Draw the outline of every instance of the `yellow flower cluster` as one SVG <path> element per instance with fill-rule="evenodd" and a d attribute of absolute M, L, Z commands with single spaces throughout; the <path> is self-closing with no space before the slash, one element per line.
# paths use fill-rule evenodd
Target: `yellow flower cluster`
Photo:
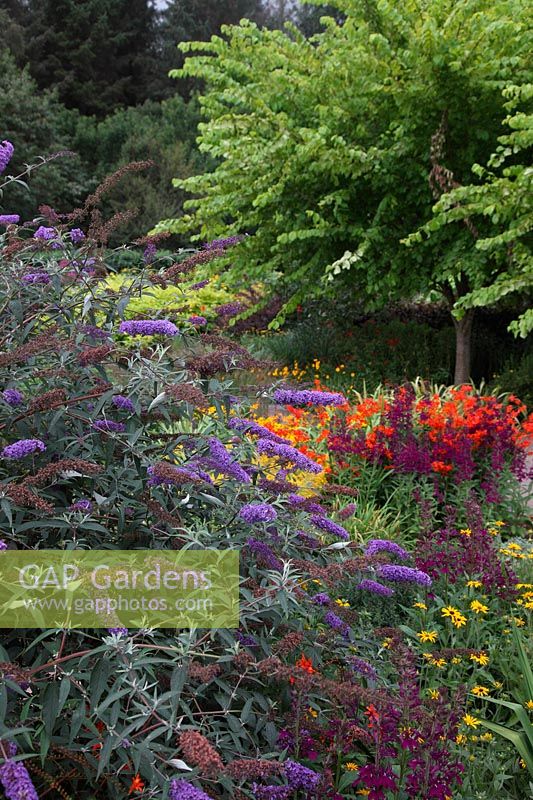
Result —
<path fill-rule="evenodd" d="M 458 609 L 451 606 L 448 606 L 441 609 L 442 617 L 449 618 L 455 628 L 460 628 L 467 624 L 467 617 L 462 614 Z"/>

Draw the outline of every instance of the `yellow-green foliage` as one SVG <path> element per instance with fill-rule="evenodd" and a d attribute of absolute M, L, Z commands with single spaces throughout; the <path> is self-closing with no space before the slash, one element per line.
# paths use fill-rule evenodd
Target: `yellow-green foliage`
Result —
<path fill-rule="evenodd" d="M 137 296 L 132 295 L 125 312 L 125 316 L 129 319 L 148 316 L 156 312 L 172 313 L 173 319 L 185 320 L 192 315 L 201 315 L 208 319 L 216 317 L 215 308 L 234 299 L 227 289 L 219 284 L 215 275 L 206 287 L 192 292 L 186 284 L 164 288 L 158 286 L 144 287 L 142 293 Z M 118 291 L 134 281 L 136 276 L 129 274 L 121 273 L 109 277 L 106 281 L 106 286 L 114 291 Z"/>

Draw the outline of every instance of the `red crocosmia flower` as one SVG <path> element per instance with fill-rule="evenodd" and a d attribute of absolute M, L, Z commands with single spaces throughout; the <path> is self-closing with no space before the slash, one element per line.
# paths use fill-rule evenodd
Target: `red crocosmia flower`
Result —
<path fill-rule="evenodd" d="M 135 792 L 142 792 L 145 787 L 144 783 L 138 773 L 133 779 L 129 789 L 128 794 L 132 794 Z"/>
<path fill-rule="evenodd" d="M 431 467 L 433 471 L 439 473 L 443 475 L 449 474 L 453 469 L 453 465 L 440 461 L 431 461 Z"/>
<path fill-rule="evenodd" d="M 372 703 L 366 709 L 364 713 L 368 720 L 368 727 L 372 729 L 375 725 L 375 723 L 379 723 L 379 714 L 376 708 Z"/>
<path fill-rule="evenodd" d="M 314 674 L 317 672 L 313 666 L 311 659 L 307 658 L 303 653 L 302 655 L 295 665 L 304 671 L 309 674 Z M 296 678 L 292 677 L 289 679 L 291 684 L 295 684 L 295 679 Z"/>

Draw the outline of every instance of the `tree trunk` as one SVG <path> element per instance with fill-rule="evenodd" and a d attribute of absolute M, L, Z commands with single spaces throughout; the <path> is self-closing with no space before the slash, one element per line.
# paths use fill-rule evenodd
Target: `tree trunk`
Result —
<path fill-rule="evenodd" d="M 456 347 L 455 364 L 454 385 L 460 385 L 469 382 L 470 378 L 471 364 L 471 346 L 472 330 L 475 312 L 472 308 L 464 314 L 461 320 L 454 320 L 456 335 Z"/>

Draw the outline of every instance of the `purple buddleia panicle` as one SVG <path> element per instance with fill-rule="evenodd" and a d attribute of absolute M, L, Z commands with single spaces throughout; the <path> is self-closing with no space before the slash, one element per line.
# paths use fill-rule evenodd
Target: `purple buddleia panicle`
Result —
<path fill-rule="evenodd" d="M 14 407 L 21 406 L 24 402 L 24 397 L 22 393 L 16 389 L 8 389 L 2 392 L 2 396 L 7 405 Z"/>
<path fill-rule="evenodd" d="M 129 632 L 128 628 L 122 627 L 112 627 L 107 629 L 107 630 L 109 634 L 117 637 L 128 636 Z"/>
<path fill-rule="evenodd" d="M 146 247 L 143 253 L 143 260 L 144 264 L 148 265 L 152 263 L 157 253 L 157 247 L 153 242 L 149 242 Z"/>
<path fill-rule="evenodd" d="M 119 394 L 112 397 L 112 401 L 113 405 L 117 408 L 121 410 L 125 411 L 129 413 L 135 413 L 135 407 L 131 399 Z"/>
<path fill-rule="evenodd" d="M 79 228 L 74 228 L 69 231 L 69 235 L 70 239 L 73 244 L 79 244 L 85 239 L 85 235 L 83 231 Z"/>
<path fill-rule="evenodd" d="M 189 287 L 189 288 L 194 291 L 202 289 L 210 283 L 210 279 L 205 279 L 193 284 Z"/>
<path fill-rule="evenodd" d="M 325 406 L 329 405 L 340 406 L 345 405 L 347 401 L 342 394 L 326 392 L 314 390 L 296 390 L 288 388 L 279 388 L 274 391 L 273 396 L 274 401 L 281 405 L 304 406 L 308 405 L 319 406 Z"/>
<path fill-rule="evenodd" d="M 21 281 L 26 284 L 30 285 L 35 284 L 46 284 L 50 283 L 51 279 L 50 275 L 45 272 L 38 272 L 34 273 L 27 273 L 21 277 Z"/>
<path fill-rule="evenodd" d="M 223 304 L 215 308 L 215 312 L 219 317 L 223 318 L 227 318 L 235 316 L 244 310 L 244 306 L 242 302 L 238 301 L 234 301 L 227 303 Z"/>
<path fill-rule="evenodd" d="M 97 326 L 91 325 L 85 325 L 81 330 L 87 337 L 95 339 L 106 339 L 110 338 L 110 333 Z"/>
<path fill-rule="evenodd" d="M 20 459 L 37 452 L 44 452 L 46 449 L 46 445 L 40 439 L 22 439 L 4 448 L 1 453 L 2 457 L 12 459 Z"/>
<path fill-rule="evenodd" d="M 245 647 L 254 648 L 258 646 L 256 639 L 252 636 L 244 633 L 238 630 L 235 633 L 235 638 L 241 645 Z"/>
<path fill-rule="evenodd" d="M 403 548 L 395 542 L 388 540 L 373 539 L 369 541 L 364 551 L 366 556 L 372 556 L 378 553 L 385 552 L 395 556 L 403 560 L 409 560 L 409 553 Z"/>
<path fill-rule="evenodd" d="M 0 551 L 4 551 L 8 549 L 7 543 L 3 540 L 0 539 Z"/>
<path fill-rule="evenodd" d="M 0 174 L 4 172 L 12 157 L 14 152 L 14 146 L 9 140 L 5 140 L 0 143 Z"/>
<path fill-rule="evenodd" d="M 228 423 L 228 428 L 241 432 L 249 433 L 253 435 L 257 435 L 259 438 L 274 441 L 280 444 L 289 444 L 287 440 L 277 435 L 264 426 L 254 421 L 236 417 L 232 417 Z"/>
<path fill-rule="evenodd" d="M 242 507 L 239 512 L 239 517 L 249 524 L 261 522 L 269 522 L 274 521 L 277 517 L 277 512 L 272 506 L 266 503 L 250 503 Z"/>
<path fill-rule="evenodd" d="M 260 454 L 278 458 L 285 462 L 293 464 L 294 468 L 300 470 L 316 474 L 322 473 L 323 468 L 291 445 L 283 444 L 268 439 L 261 439 L 257 445 L 257 449 Z"/>
<path fill-rule="evenodd" d="M 304 546 L 313 549 L 318 549 L 321 545 L 319 540 L 312 536 L 306 531 L 301 530 L 297 531 L 297 535 L 300 540 Z"/>
<path fill-rule="evenodd" d="M 72 511 L 80 511 L 88 513 L 92 510 L 92 502 L 87 499 L 81 499 L 71 504 L 70 509 Z"/>
<path fill-rule="evenodd" d="M 251 786 L 253 797 L 257 800 L 286 800 L 292 795 L 294 791 L 291 787 L 271 785 L 262 786 L 254 782 Z"/>
<path fill-rule="evenodd" d="M 20 216 L 17 214 L 6 214 L 4 215 L 0 214 L 0 224 L 5 226 L 13 224 L 18 224 L 20 220 Z"/>
<path fill-rule="evenodd" d="M 336 614 L 332 611 L 328 611 L 324 617 L 324 621 L 329 627 L 338 632 L 345 638 L 348 638 L 351 631 L 350 626 L 346 623 Z"/>
<path fill-rule="evenodd" d="M 244 237 L 241 235 L 235 235 L 223 238 L 204 243 L 202 248 L 205 250 L 222 250 L 235 245 L 241 241 Z"/>
<path fill-rule="evenodd" d="M 404 566 L 392 565 L 381 565 L 376 569 L 377 573 L 380 578 L 394 582 L 407 583 L 412 583 L 429 588 L 432 583 L 431 577 L 426 573 L 421 570 Z"/>
<path fill-rule="evenodd" d="M 326 514 L 326 510 L 323 506 L 309 498 L 304 497 L 298 494 L 292 493 L 287 498 L 290 508 L 296 509 L 308 512 L 314 514 Z"/>
<path fill-rule="evenodd" d="M 170 336 L 175 336 L 179 334 L 178 328 L 171 322 L 167 320 L 128 320 L 121 323 L 119 327 L 119 332 L 133 336 L 163 335 Z"/>
<path fill-rule="evenodd" d="M 209 456 L 204 459 L 208 468 L 239 481 L 246 483 L 250 483 L 251 479 L 249 475 L 237 461 L 233 459 L 222 442 L 215 437 L 210 437 L 208 441 L 209 443 Z"/>
<path fill-rule="evenodd" d="M 203 326 L 207 325 L 207 319 L 202 316 L 194 315 L 190 317 L 189 316 L 188 321 L 189 323 L 195 326 Z"/>
<path fill-rule="evenodd" d="M 210 796 L 186 781 L 173 779 L 171 782 L 168 796 L 170 800 L 213 800 Z"/>
<path fill-rule="evenodd" d="M 324 606 L 328 606 L 332 603 L 330 596 L 324 592 L 319 592 L 312 598 L 312 602 L 318 605 Z"/>
<path fill-rule="evenodd" d="M 37 792 L 34 786 L 27 769 L 21 761 L 15 761 L 8 757 L 0 766 L 0 783 L 2 786 L 5 794 L 6 800 L 39 800 Z M 10 749 L 10 754 L 15 754 Z"/>
<path fill-rule="evenodd" d="M 255 554 L 264 565 L 269 569 L 279 571 L 283 571 L 283 564 L 276 556 L 269 546 L 263 542 L 256 539 L 250 538 L 246 544 L 250 551 Z"/>
<path fill-rule="evenodd" d="M 51 240 L 55 238 L 57 234 L 56 229 L 52 227 L 40 226 L 33 235 L 33 238 L 38 240 L 47 241 Z"/>
<path fill-rule="evenodd" d="M 285 773 L 289 785 L 292 789 L 297 790 L 312 792 L 316 790 L 320 781 L 321 776 L 313 770 L 289 759 L 284 765 Z"/>
<path fill-rule="evenodd" d="M 394 590 L 391 588 L 376 581 L 369 579 L 363 579 L 357 586 L 358 589 L 365 591 L 369 591 L 375 594 L 385 597 L 389 597 L 394 594 Z"/>
<path fill-rule="evenodd" d="M 378 672 L 371 664 L 363 659 L 354 656 L 349 658 L 348 662 L 354 671 L 366 678 L 376 683 L 378 679 Z"/>
<path fill-rule="evenodd" d="M 120 433 L 124 432 L 126 429 L 125 423 L 117 422 L 110 420 L 105 419 L 103 420 L 97 420 L 92 423 L 92 427 L 96 430 L 101 432 Z"/>
<path fill-rule="evenodd" d="M 351 538 L 347 530 L 328 518 L 320 515 L 315 514 L 311 518 L 311 522 L 318 528 L 323 531 L 344 541 L 347 541 Z"/>

